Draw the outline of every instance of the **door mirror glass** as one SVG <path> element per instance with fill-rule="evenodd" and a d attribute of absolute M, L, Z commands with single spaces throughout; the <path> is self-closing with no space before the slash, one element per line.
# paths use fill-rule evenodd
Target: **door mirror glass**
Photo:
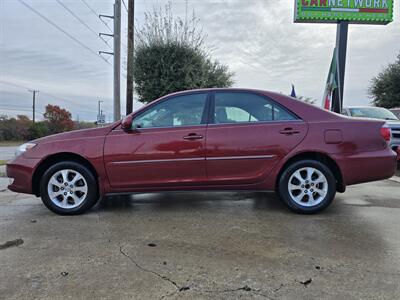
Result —
<path fill-rule="evenodd" d="M 131 115 L 126 116 L 122 121 L 121 124 L 121 128 L 126 131 L 131 131 L 133 128 L 134 130 L 133 125 L 133 120 Z"/>

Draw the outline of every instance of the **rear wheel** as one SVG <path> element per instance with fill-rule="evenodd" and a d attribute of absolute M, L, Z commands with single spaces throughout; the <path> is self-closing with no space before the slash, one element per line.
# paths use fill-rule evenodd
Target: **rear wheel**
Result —
<path fill-rule="evenodd" d="M 65 215 L 71 215 L 80 214 L 91 208 L 98 201 L 98 189 L 96 180 L 94 176 L 88 168 L 78 163 L 71 161 L 66 162 L 60 162 L 53 165 L 43 174 L 40 185 L 40 192 L 43 203 L 52 211 L 58 214 Z"/>
<path fill-rule="evenodd" d="M 289 165 L 282 174 L 279 181 L 279 195 L 283 202 L 292 210 L 299 213 L 310 214 L 319 212 L 329 206 L 336 194 L 336 180 L 331 170 L 321 162 L 312 160 L 301 160 Z"/>

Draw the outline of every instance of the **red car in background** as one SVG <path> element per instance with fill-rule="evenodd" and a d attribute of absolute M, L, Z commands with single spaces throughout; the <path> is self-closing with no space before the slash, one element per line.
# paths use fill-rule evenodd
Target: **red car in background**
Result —
<path fill-rule="evenodd" d="M 286 205 L 298 213 L 315 213 L 327 207 L 333 200 L 336 192 L 344 192 L 348 185 L 389 178 L 396 172 L 396 154 L 388 147 L 390 132 L 383 121 L 350 118 L 330 112 L 277 93 L 256 90 L 236 89 L 205 89 L 177 93 L 166 96 L 129 115 L 123 120 L 106 127 L 64 133 L 46 137 L 22 145 L 19 149 L 19 155 L 7 165 L 7 175 L 14 180 L 8 189 L 17 192 L 34 194 L 41 197 L 45 205 L 55 213 L 67 215 L 82 213 L 90 208 L 103 196 L 118 193 L 188 190 L 275 190 Z"/>

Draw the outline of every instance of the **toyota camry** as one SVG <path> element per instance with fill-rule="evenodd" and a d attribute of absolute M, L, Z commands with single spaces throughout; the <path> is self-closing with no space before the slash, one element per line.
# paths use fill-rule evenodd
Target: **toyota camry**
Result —
<path fill-rule="evenodd" d="M 345 192 L 346 187 L 350 185 L 389 178 L 396 172 L 396 154 L 388 147 L 391 137 L 390 130 L 384 121 L 351 118 L 330 112 L 281 94 L 266 91 L 242 89 L 205 89 L 180 92 L 165 96 L 118 121 L 106 127 L 57 134 L 32 141 L 20 146 L 14 160 L 7 164 L 6 173 L 12 180 L 9 190 L 40 196 L 44 204 L 55 213 L 66 215 L 83 213 L 95 205 L 98 200 L 107 195 L 127 193 L 191 190 L 234 190 L 275 191 L 289 208 L 298 213 L 316 213 L 328 207 L 337 192 Z"/>

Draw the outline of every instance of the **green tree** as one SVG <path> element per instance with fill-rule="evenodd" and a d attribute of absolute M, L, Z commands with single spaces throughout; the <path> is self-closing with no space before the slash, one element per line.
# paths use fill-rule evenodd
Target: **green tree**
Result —
<path fill-rule="evenodd" d="M 6 116 L 0 116 L 0 140 L 23 140 L 27 139 L 28 133 L 28 127 L 33 123 L 27 116 L 23 115 L 18 115 L 17 118 L 9 118 Z"/>
<path fill-rule="evenodd" d="M 150 102 L 166 94 L 189 89 L 215 87 L 230 87 L 233 83 L 233 73 L 229 71 L 227 66 L 211 59 L 210 53 L 204 46 L 205 36 L 198 28 L 198 20 L 194 15 L 188 20 L 183 20 L 172 15 L 170 2 L 164 9 L 154 10 L 150 13 L 146 13 L 144 25 L 136 30 L 135 61 L 133 70 L 127 70 L 134 73 L 135 89 L 141 102 Z"/>
<path fill-rule="evenodd" d="M 31 140 L 46 136 L 47 135 L 50 133 L 48 126 L 48 122 L 42 121 L 43 122 L 38 122 L 31 124 L 31 125 L 28 129 L 28 140 Z"/>
<path fill-rule="evenodd" d="M 369 88 L 369 92 L 372 102 L 375 106 L 389 108 L 400 107 L 400 52 L 397 59 L 394 63 L 388 65 L 383 71 L 373 78 L 371 84 Z"/>

